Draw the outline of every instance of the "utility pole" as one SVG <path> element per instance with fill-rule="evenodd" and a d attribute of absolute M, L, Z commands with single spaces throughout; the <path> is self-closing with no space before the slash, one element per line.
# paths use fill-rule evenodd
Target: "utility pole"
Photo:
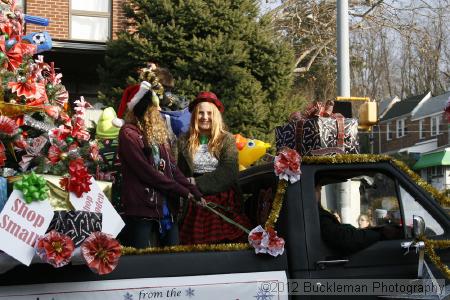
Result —
<path fill-rule="evenodd" d="M 349 28 L 348 5 L 348 0 L 337 0 L 337 26 L 336 30 L 337 34 L 337 78 L 338 84 L 337 97 L 350 97 L 350 76 L 349 53 Z M 354 223 L 360 211 L 360 202 L 359 197 L 355 197 L 359 191 L 359 187 L 357 182 L 347 181 L 336 185 L 337 201 L 338 205 L 340 206 L 341 216 L 343 223 Z"/>
<path fill-rule="evenodd" d="M 337 0 L 337 75 L 338 87 L 337 96 L 346 97 L 350 97 L 350 77 L 349 54 L 349 28 L 348 5 L 348 0 Z"/>

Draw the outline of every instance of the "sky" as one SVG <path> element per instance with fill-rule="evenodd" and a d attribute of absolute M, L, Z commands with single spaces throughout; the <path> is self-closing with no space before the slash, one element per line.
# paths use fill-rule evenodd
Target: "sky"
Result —
<path fill-rule="evenodd" d="M 281 0 L 260 0 L 261 6 L 261 12 L 264 13 L 271 9 L 272 9 L 281 4 Z"/>

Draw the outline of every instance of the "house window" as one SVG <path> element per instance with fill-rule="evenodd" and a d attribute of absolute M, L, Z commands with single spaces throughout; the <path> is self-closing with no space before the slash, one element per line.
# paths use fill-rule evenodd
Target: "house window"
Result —
<path fill-rule="evenodd" d="M 439 134 L 439 130 L 440 120 L 441 116 L 440 115 L 438 116 L 434 116 L 430 118 L 431 130 L 431 136 L 434 136 Z"/>
<path fill-rule="evenodd" d="M 393 136 L 393 133 L 391 129 L 391 123 L 387 123 L 386 126 L 386 140 L 391 140 Z"/>
<path fill-rule="evenodd" d="M 427 175 L 428 179 L 434 178 L 437 177 L 442 177 L 443 175 L 443 170 L 442 166 L 435 166 L 427 168 Z"/>
<path fill-rule="evenodd" d="M 424 119 L 420 119 L 422 120 L 419 120 L 419 139 L 423 139 L 425 138 L 424 129 Z"/>
<path fill-rule="evenodd" d="M 110 35 L 111 21 L 111 7 L 110 0 L 70 0 L 70 38 L 74 40 L 80 40 L 104 42 L 109 39 Z"/>
<path fill-rule="evenodd" d="M 396 121 L 396 136 L 397 138 L 405 136 L 407 131 L 405 125 L 405 119 L 401 119 Z"/>

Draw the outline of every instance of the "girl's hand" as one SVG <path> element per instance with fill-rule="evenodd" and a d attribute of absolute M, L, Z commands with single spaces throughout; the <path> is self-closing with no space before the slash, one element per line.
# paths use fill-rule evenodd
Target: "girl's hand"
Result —
<path fill-rule="evenodd" d="M 197 203 L 202 206 L 207 206 L 207 201 L 202 197 L 200 201 Z"/>

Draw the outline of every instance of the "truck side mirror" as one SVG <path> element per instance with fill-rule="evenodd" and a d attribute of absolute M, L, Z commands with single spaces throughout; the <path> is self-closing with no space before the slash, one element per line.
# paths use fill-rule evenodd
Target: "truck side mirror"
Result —
<path fill-rule="evenodd" d="M 415 238 L 420 236 L 424 235 L 425 231 L 425 222 L 423 218 L 421 216 L 413 215 L 413 235 Z"/>

